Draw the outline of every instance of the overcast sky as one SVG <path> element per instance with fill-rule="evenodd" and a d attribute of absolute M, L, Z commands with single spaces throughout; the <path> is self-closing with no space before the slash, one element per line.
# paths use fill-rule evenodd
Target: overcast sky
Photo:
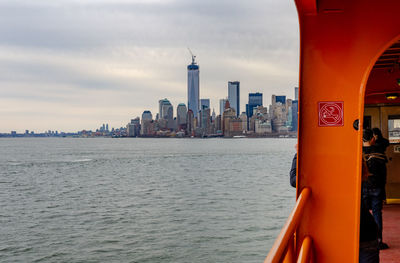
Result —
<path fill-rule="evenodd" d="M 154 116 L 158 112 L 158 99 L 168 98 L 174 106 L 175 116 L 177 103 L 187 103 L 187 66 L 191 61 L 187 46 L 193 51 L 200 66 L 200 98 L 210 98 L 212 107 L 219 114 L 219 99 L 227 97 L 227 81 L 237 80 L 241 81 L 241 111 L 245 110 L 249 92 L 263 92 L 265 105 L 269 105 L 271 94 L 287 95 L 290 99 L 294 97 L 294 87 L 298 85 L 298 57 L 299 39 L 297 14 L 293 0 L 197 0 L 72 0 L 64 1 L 0 0 L 0 133 L 15 130 L 22 133 L 26 129 L 42 132 L 46 130 L 75 131 L 86 129 L 94 130 L 104 123 L 109 123 L 110 127 L 123 127 L 133 118 L 141 115 L 144 110 L 151 110 Z"/>

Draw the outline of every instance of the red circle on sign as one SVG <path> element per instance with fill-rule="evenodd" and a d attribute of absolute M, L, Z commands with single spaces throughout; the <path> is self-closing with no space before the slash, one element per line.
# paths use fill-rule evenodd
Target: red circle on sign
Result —
<path fill-rule="evenodd" d="M 325 125 L 330 126 L 341 124 L 342 124 L 343 112 L 342 108 L 336 103 L 327 103 L 323 105 L 321 105 L 319 112 L 319 118 L 321 123 Z"/>

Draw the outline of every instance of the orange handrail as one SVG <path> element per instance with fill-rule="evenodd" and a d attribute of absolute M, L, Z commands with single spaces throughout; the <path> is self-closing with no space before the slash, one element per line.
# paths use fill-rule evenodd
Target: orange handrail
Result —
<path fill-rule="evenodd" d="M 312 240 L 310 236 L 306 236 L 303 241 L 301 246 L 297 263 L 309 263 L 312 258 Z"/>
<path fill-rule="evenodd" d="M 268 255 L 264 261 L 264 263 L 279 263 L 283 257 L 285 252 L 287 249 L 288 243 L 291 239 L 295 232 L 300 221 L 305 205 L 311 194 L 311 190 L 306 186 L 301 192 L 298 198 L 295 206 L 287 221 L 281 231 L 275 242 Z"/>

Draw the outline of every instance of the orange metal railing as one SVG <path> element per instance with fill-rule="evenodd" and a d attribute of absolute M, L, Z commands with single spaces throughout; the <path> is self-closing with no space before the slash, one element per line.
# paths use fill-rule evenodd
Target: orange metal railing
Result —
<path fill-rule="evenodd" d="M 306 187 L 301 192 L 298 198 L 295 206 L 287 221 L 281 231 L 269 253 L 264 262 L 265 263 L 295 262 L 294 236 L 295 232 L 298 226 L 305 207 L 306 203 L 309 198 L 311 194 L 311 190 Z M 312 258 L 312 242 L 311 237 L 307 236 L 302 243 L 297 262 L 309 262 Z"/>

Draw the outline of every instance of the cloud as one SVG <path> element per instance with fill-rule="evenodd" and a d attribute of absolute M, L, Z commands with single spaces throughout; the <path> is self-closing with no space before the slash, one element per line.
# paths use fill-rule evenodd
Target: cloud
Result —
<path fill-rule="evenodd" d="M 105 115 L 110 118 L 110 123 L 127 123 L 131 117 L 140 116 L 143 110 L 150 109 L 155 114 L 158 108 L 157 103 L 160 98 L 169 98 L 174 105 L 186 101 L 187 64 L 191 61 L 187 46 L 196 54 L 200 67 L 201 97 L 210 98 L 213 107 L 218 108 L 218 100 L 227 96 L 227 81 L 232 80 L 241 80 L 241 103 L 243 109 L 249 92 L 259 91 L 264 93 L 265 104 L 272 93 L 293 95 L 293 87 L 297 85 L 298 59 L 298 33 L 297 16 L 293 2 L 276 0 L 262 1 L 257 0 L 249 1 L 207 0 L 199 1 L 177 0 L 125 0 L 37 1 L 16 0 L 0 2 L 0 89 L 3 105 L 0 109 L 11 117 L 19 111 L 18 120 L 27 125 L 26 129 L 59 129 L 64 126 L 74 130 L 81 126 L 73 123 L 82 123 L 74 118 L 65 126 L 66 116 L 78 108 L 82 120 L 97 120 L 103 124 Z M 34 111 L 40 118 L 52 120 L 28 124 L 22 117 L 21 109 L 25 109 L 31 119 Z M 25 125 L 2 120 L 0 124 L 0 133 Z M 44 108 L 57 107 L 54 117 Z M 93 129 L 94 121 L 88 121 L 86 129 Z M 27 109 L 24 105 L 34 107 L 35 111 Z M 62 112 L 63 120 L 57 120 Z"/>

